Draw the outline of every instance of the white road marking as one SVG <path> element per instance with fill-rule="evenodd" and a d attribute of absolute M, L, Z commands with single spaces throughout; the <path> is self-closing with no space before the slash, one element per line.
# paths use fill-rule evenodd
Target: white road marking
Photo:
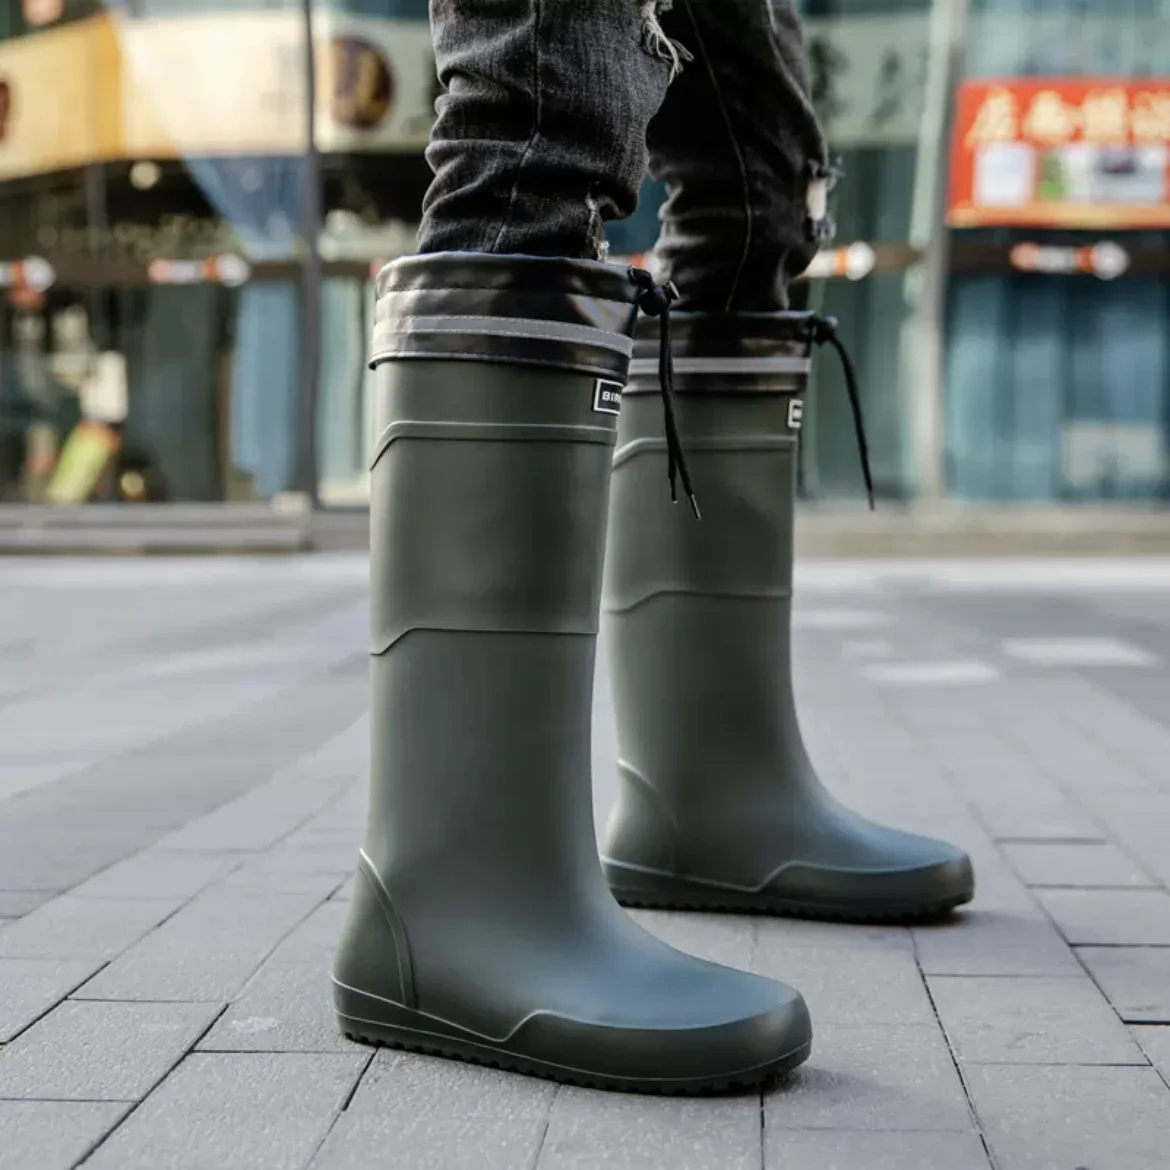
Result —
<path fill-rule="evenodd" d="M 1158 659 L 1141 648 L 1122 641 L 1104 637 L 1077 637 L 1051 638 L 1022 638 L 1005 640 L 1001 645 L 1005 655 L 1022 661 L 1045 666 L 1126 666 L 1149 667 L 1158 665 Z"/>
<path fill-rule="evenodd" d="M 866 640 L 847 640 L 842 647 L 842 651 L 845 656 L 860 659 L 882 658 L 892 655 L 896 649 L 891 641 L 876 639 Z"/>
<path fill-rule="evenodd" d="M 862 589 L 928 590 L 949 592 L 1032 591 L 1067 593 L 1105 591 L 1117 593 L 1163 592 L 1170 589 L 1170 557 L 1071 557 L 1054 556 L 1031 558 L 994 557 L 933 559 L 925 558 L 844 560 L 829 558 L 798 561 L 794 578 L 797 595 L 803 590 L 834 592 Z"/>
<path fill-rule="evenodd" d="M 863 667 L 861 672 L 869 681 L 885 685 L 908 686 L 934 686 L 984 684 L 993 682 L 1000 678 L 1000 672 L 989 663 L 977 660 L 898 662 L 880 663 Z"/>
<path fill-rule="evenodd" d="M 883 611 L 839 608 L 827 609 L 809 609 L 798 607 L 793 610 L 792 624 L 794 629 L 803 630 L 839 631 L 883 628 L 892 625 L 894 621 L 893 616 Z"/>

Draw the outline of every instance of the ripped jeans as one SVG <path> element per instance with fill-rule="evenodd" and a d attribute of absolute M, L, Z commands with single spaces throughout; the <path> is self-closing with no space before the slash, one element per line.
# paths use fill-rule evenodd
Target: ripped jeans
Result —
<path fill-rule="evenodd" d="M 812 109 L 802 37 L 792 0 L 430 0 L 431 22 L 439 77 L 444 87 L 427 157 L 435 176 L 424 203 L 419 251 L 470 251 L 597 259 L 605 258 L 604 223 L 631 214 L 647 168 L 669 191 L 653 261 L 656 277 L 678 285 L 681 309 L 711 312 L 770 311 L 787 308 L 787 281 L 807 267 L 820 242 L 833 234 L 822 200 L 831 177 L 825 141 Z"/>

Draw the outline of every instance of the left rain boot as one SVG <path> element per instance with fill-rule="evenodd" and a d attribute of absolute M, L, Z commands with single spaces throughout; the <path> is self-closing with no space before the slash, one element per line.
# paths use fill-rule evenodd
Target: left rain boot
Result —
<path fill-rule="evenodd" d="M 668 436 L 679 439 L 693 472 L 702 520 L 667 500 L 659 478 L 677 470 L 657 406 L 658 339 L 640 337 L 623 405 L 612 486 L 602 625 L 611 669 L 619 751 L 619 789 L 602 850 L 608 881 L 618 900 L 628 905 L 674 909 L 747 911 L 846 921 L 910 921 L 937 917 L 972 899 L 975 882 L 969 857 L 950 844 L 876 825 L 839 804 L 819 781 L 799 731 L 791 680 L 790 643 L 797 444 L 813 344 L 830 341 L 844 359 L 864 460 L 865 444 L 853 373 L 828 320 L 801 313 L 714 315 L 677 313 L 672 319 L 675 410 L 666 394 Z"/>

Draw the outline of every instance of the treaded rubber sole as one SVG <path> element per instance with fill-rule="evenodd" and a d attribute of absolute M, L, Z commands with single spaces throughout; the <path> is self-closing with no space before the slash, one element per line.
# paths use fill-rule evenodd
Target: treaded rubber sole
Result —
<path fill-rule="evenodd" d="M 763 900 L 756 897 L 751 905 L 732 901 L 721 896 L 699 897 L 689 894 L 672 897 L 631 892 L 613 888 L 614 897 L 624 907 L 633 909 L 748 914 L 862 925 L 919 925 L 938 921 L 950 915 L 955 909 L 969 902 L 969 898 L 951 899 L 929 906 L 903 910 L 891 909 L 865 911 L 854 908 L 804 905 L 781 900 Z"/>
<path fill-rule="evenodd" d="M 673 1080 L 630 1079 L 597 1074 L 532 1059 L 487 1046 L 423 1035 L 400 1028 L 337 1014 L 344 1036 L 358 1043 L 453 1059 L 586 1088 L 666 1096 L 694 1096 L 725 1095 L 756 1090 L 782 1077 L 807 1060 L 811 1050 L 811 1041 L 767 1064 L 727 1076 Z"/>
<path fill-rule="evenodd" d="M 736 890 L 713 886 L 709 887 L 664 875 L 644 873 L 638 886 L 611 882 L 610 889 L 617 901 L 626 908 L 684 911 L 751 914 L 856 924 L 908 925 L 937 922 L 973 899 L 973 891 L 951 894 L 932 902 L 868 907 L 837 903 L 811 903 L 762 892 Z"/>

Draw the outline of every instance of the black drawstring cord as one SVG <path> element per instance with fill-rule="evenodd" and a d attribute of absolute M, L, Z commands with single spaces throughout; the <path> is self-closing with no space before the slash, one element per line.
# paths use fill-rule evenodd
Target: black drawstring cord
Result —
<path fill-rule="evenodd" d="M 815 315 L 811 319 L 811 341 L 817 345 L 828 344 L 834 348 L 841 362 L 846 381 L 846 386 L 852 411 L 857 442 L 870 510 L 875 510 L 875 495 L 863 415 L 855 369 L 845 347 L 837 335 L 838 321 L 834 318 Z"/>
<path fill-rule="evenodd" d="M 701 518 L 678 430 L 674 406 L 673 363 L 670 324 L 670 307 L 680 297 L 674 283 L 657 284 L 647 270 L 630 267 L 629 276 L 641 293 L 637 302 L 638 308 L 648 316 L 660 318 L 659 375 L 663 406 L 667 449 L 668 473 L 672 501 L 677 502 L 676 477 L 680 478 L 695 518 Z"/>

